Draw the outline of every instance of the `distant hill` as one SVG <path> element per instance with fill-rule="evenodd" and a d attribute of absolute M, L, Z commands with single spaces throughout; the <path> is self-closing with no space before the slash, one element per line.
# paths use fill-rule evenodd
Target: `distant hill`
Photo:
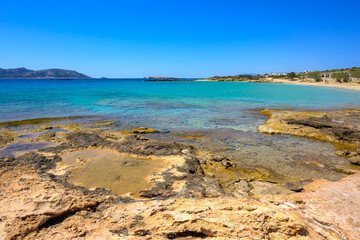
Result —
<path fill-rule="evenodd" d="M 0 68 L 0 78 L 5 79 L 3 78 L 16 79 L 23 78 L 27 79 L 28 78 L 32 79 L 41 78 L 51 78 L 70 79 L 68 78 L 75 79 L 83 79 L 92 78 L 86 75 L 72 70 L 56 69 L 34 70 L 30 70 L 25 68 L 21 68 L 5 69 Z"/>

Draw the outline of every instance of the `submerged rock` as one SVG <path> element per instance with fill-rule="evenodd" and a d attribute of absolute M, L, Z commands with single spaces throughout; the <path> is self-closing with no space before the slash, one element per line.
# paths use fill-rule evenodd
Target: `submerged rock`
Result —
<path fill-rule="evenodd" d="M 250 184 L 251 189 L 249 192 L 250 194 L 258 196 L 263 195 L 276 195 L 280 194 L 284 195 L 293 193 L 293 192 L 286 188 L 272 183 L 257 181 L 253 181 L 255 182 L 250 182 L 249 186 Z"/>
<path fill-rule="evenodd" d="M 98 122 L 96 123 L 96 127 L 101 127 L 114 125 L 116 123 L 112 121 L 104 121 L 102 122 Z"/>

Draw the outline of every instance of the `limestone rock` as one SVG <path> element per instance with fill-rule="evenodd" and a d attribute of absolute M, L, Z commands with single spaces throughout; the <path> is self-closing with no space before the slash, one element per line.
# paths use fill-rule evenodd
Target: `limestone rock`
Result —
<path fill-rule="evenodd" d="M 138 134 L 154 133 L 158 133 L 160 131 L 152 128 L 143 127 L 139 127 L 141 128 L 133 128 L 132 131 L 133 133 Z"/>
<path fill-rule="evenodd" d="M 115 123 L 112 121 L 105 121 L 101 122 L 98 122 L 96 123 L 96 127 L 101 127 L 114 125 Z"/>
<path fill-rule="evenodd" d="M 12 171 L 8 171 L 2 167 L 0 177 L 0 192 L 2 196 L 0 199 L 0 239 L 23 239 L 30 233 L 37 230 L 53 219 L 63 215 L 70 214 L 83 209 L 87 209 L 95 206 L 105 199 L 84 196 L 81 191 L 66 189 L 62 186 L 52 181 L 46 181 L 38 175 L 37 171 L 32 168 L 24 166 L 16 166 Z"/>
<path fill-rule="evenodd" d="M 353 157 L 349 159 L 351 163 L 356 165 L 360 165 L 360 156 L 356 157 Z"/>
<path fill-rule="evenodd" d="M 10 143 L 14 140 L 13 136 L 6 134 L 0 134 L 0 148 Z"/>
<path fill-rule="evenodd" d="M 294 193 L 284 187 L 280 186 L 276 184 L 266 182 L 256 181 L 252 181 L 254 182 L 250 182 L 249 184 L 251 187 L 252 188 L 250 192 L 251 194 L 259 196 L 260 195 L 270 195 L 285 194 L 289 194 Z"/>
<path fill-rule="evenodd" d="M 270 110 L 261 112 L 269 117 L 269 120 L 263 125 L 259 126 L 258 131 L 271 134 L 288 134 L 305 137 L 308 137 L 324 141 L 335 142 L 343 142 L 356 143 L 360 142 L 360 131 L 357 127 L 360 123 L 360 113 L 358 110 L 323 112 L 316 112 L 306 111 L 302 112 L 290 111 L 272 111 Z M 323 117 L 325 113 L 327 117 Z"/>
<path fill-rule="evenodd" d="M 301 210 L 300 213 L 307 217 L 307 224 L 322 233 L 327 239 L 331 239 L 329 235 L 336 235 L 342 239 L 358 239 L 360 235 L 360 190 L 359 186 L 360 178 L 360 174 L 354 174 L 343 179 L 337 182 L 333 182 L 324 180 L 317 180 L 309 184 L 304 186 L 304 191 L 290 196 L 299 199 L 304 203 L 299 206 Z M 329 228 L 329 232 L 325 232 L 325 228 Z"/>
<path fill-rule="evenodd" d="M 39 135 L 39 138 L 46 141 L 53 140 L 56 136 L 56 132 L 45 132 L 47 133 L 43 133 Z"/>

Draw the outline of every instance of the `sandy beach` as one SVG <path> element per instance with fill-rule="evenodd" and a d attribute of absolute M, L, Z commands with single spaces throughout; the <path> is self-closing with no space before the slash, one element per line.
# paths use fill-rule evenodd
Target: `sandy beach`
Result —
<path fill-rule="evenodd" d="M 352 90 L 360 91 L 360 84 L 358 83 L 331 83 L 319 82 L 301 81 L 295 80 L 297 81 L 293 81 L 289 79 L 263 79 L 261 80 L 247 80 L 249 81 L 244 80 L 244 82 L 267 83 L 280 83 L 289 84 L 304 85 L 315 86 L 328 87 L 345 89 Z M 216 80 L 205 78 L 207 79 L 203 79 L 195 80 L 196 81 L 218 81 L 220 80 Z"/>
<path fill-rule="evenodd" d="M 277 80 L 272 80 L 272 82 L 277 83 L 296 84 L 300 85 L 319 86 L 325 87 L 340 88 L 344 89 L 360 91 L 360 84 L 356 83 L 334 83 L 316 82 L 307 82 L 297 81 L 293 81 L 286 79 L 275 79 Z"/>

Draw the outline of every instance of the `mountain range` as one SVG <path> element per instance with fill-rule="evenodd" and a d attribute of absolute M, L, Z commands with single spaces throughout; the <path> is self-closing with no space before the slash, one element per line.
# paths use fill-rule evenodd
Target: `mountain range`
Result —
<path fill-rule="evenodd" d="M 86 75 L 72 70 L 56 69 L 34 70 L 32 70 L 24 68 L 20 68 L 4 69 L 0 68 L 0 78 L 4 79 L 18 79 L 22 78 L 27 79 L 48 78 L 70 79 L 87 79 L 92 78 Z"/>

